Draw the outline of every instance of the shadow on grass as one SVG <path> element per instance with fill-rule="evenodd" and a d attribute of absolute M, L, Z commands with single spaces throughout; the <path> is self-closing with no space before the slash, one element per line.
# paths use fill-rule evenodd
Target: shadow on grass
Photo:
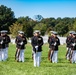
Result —
<path fill-rule="evenodd" d="M 58 58 L 58 62 L 61 63 L 70 63 L 68 62 L 70 61 L 65 58 Z"/>
<path fill-rule="evenodd" d="M 33 59 L 31 58 L 25 58 L 25 62 L 33 62 Z"/>

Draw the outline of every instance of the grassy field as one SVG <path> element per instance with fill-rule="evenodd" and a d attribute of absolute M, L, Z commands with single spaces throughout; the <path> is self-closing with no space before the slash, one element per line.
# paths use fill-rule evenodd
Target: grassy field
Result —
<path fill-rule="evenodd" d="M 33 67 L 33 59 L 32 61 L 31 56 L 32 48 L 30 44 L 28 44 L 26 45 L 25 56 L 25 62 L 24 63 L 18 62 L 17 63 L 14 59 L 15 49 L 15 45 L 10 44 L 9 51 L 9 59 L 8 60 L 4 62 L 0 62 L 0 75 L 76 75 L 76 64 L 71 64 L 65 59 L 65 55 L 66 49 L 64 45 L 59 47 L 58 59 L 58 63 L 56 64 L 50 63 L 47 58 L 48 52 L 49 48 L 48 50 L 48 46 L 46 43 L 43 47 L 42 57 L 42 61 L 40 67 Z"/>

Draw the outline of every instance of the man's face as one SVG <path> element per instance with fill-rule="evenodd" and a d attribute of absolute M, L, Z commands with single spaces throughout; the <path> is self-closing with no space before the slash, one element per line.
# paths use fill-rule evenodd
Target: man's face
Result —
<path fill-rule="evenodd" d="M 1 33 L 1 36 L 5 36 L 6 34 L 5 33 Z"/>
<path fill-rule="evenodd" d="M 72 34 L 69 34 L 69 36 L 72 36 Z"/>
<path fill-rule="evenodd" d="M 57 37 L 57 34 L 54 34 L 54 37 Z"/>
<path fill-rule="evenodd" d="M 57 34 L 55 34 L 55 37 L 57 37 Z"/>
<path fill-rule="evenodd" d="M 53 33 L 52 36 L 56 37 L 55 33 L 54 35 Z"/>
<path fill-rule="evenodd" d="M 36 35 L 34 36 L 39 36 L 39 32 L 34 34 Z"/>
<path fill-rule="evenodd" d="M 33 35 L 34 36 L 36 36 L 35 32 Z"/>
<path fill-rule="evenodd" d="M 23 35 L 24 34 L 20 34 L 18 35 L 22 37 Z"/>

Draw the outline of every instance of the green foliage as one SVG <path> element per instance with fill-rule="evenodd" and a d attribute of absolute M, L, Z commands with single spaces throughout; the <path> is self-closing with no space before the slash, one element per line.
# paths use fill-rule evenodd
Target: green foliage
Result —
<path fill-rule="evenodd" d="M 69 26 L 71 26 L 70 21 L 68 18 L 63 18 L 61 21 L 60 19 L 57 19 L 57 25 L 55 26 L 54 30 L 56 30 L 59 33 L 59 35 L 63 36 L 65 34 L 69 31 Z M 73 29 L 71 28 L 71 29 Z M 60 21 L 59 20 L 60 20 Z M 59 22 L 58 22 L 59 21 Z"/>
<path fill-rule="evenodd" d="M 44 35 L 47 29 L 47 28 L 46 24 L 42 23 L 38 23 L 37 25 L 36 23 L 36 27 L 35 25 L 34 30 L 40 30 L 42 35 Z"/>
<path fill-rule="evenodd" d="M 5 29 L 5 30 L 9 30 L 9 26 L 15 22 L 15 18 L 14 13 L 11 9 L 12 8 L 9 8 L 3 5 L 1 5 L 0 8 L 0 30 Z"/>
<path fill-rule="evenodd" d="M 20 23 L 16 22 L 17 23 L 12 23 L 14 24 L 10 26 L 9 29 L 12 35 L 13 36 L 17 36 L 18 32 L 19 31 L 23 29 L 23 27 Z"/>
<path fill-rule="evenodd" d="M 32 19 L 30 19 L 27 15 L 26 17 L 22 17 L 18 18 L 17 22 L 19 23 L 24 27 L 22 29 L 25 33 L 27 37 L 27 38 L 32 37 L 33 33 L 33 27 L 32 26 L 34 25 Z"/>
<path fill-rule="evenodd" d="M 33 30 L 32 26 L 28 23 L 25 23 L 23 26 L 23 30 L 25 33 L 27 37 L 28 38 L 33 36 Z"/>
<path fill-rule="evenodd" d="M 35 20 L 34 20 L 30 18 L 28 17 L 30 16 L 23 17 L 15 18 L 14 13 L 11 8 L 9 8 L 3 5 L 1 5 L 0 8 L 0 30 L 8 30 L 9 31 L 10 26 L 11 28 L 11 24 L 12 26 L 14 22 L 14 25 L 16 23 L 21 25 L 22 27 L 21 31 L 22 30 L 23 30 L 28 38 L 31 37 L 32 37 L 33 33 L 33 31 L 37 29 L 38 30 L 40 30 L 42 35 L 45 35 L 47 33 L 48 35 L 50 30 L 54 31 L 54 30 L 58 32 L 58 34 L 62 36 L 67 35 L 67 33 L 71 30 L 75 30 L 76 32 L 76 18 L 68 18 L 70 17 L 61 18 L 59 17 L 56 19 L 52 17 L 48 18 L 43 18 L 42 15 L 36 15 L 34 16 Z M 11 29 L 10 32 L 14 34 L 12 35 L 16 35 L 17 34 L 17 30 L 15 30 Z"/>
<path fill-rule="evenodd" d="M 73 25 L 74 32 L 75 31 L 76 31 L 76 19 Z"/>
<path fill-rule="evenodd" d="M 63 36 L 66 32 L 67 34 L 68 28 L 68 26 L 64 24 L 60 23 L 62 24 L 58 24 L 55 26 L 55 30 L 59 33 L 58 34 Z"/>

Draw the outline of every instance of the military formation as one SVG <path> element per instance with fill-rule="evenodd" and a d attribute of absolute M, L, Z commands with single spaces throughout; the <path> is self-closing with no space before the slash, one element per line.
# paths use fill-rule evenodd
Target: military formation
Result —
<path fill-rule="evenodd" d="M 40 34 L 40 31 L 39 30 L 35 30 L 33 34 L 33 37 L 31 38 L 32 52 L 32 58 L 34 63 L 34 67 L 39 67 L 40 65 L 41 59 L 42 49 L 43 43 L 44 45 L 43 39 Z M 58 52 L 59 48 L 58 48 L 60 44 L 60 40 L 57 35 L 58 35 L 56 31 L 51 31 L 51 33 L 50 31 L 51 35 L 48 39 L 49 48 L 48 55 L 48 60 L 52 63 L 57 63 L 58 61 Z M 70 31 L 69 34 L 66 39 L 66 45 L 67 49 L 66 53 L 65 57 L 66 55 L 66 59 L 70 61 L 70 63 L 76 63 L 76 32 L 74 31 Z M 15 42 L 16 46 L 15 59 L 17 62 L 24 62 L 25 61 L 24 58 L 25 47 L 26 49 L 25 45 L 27 44 L 27 41 L 26 36 L 25 36 L 23 31 L 18 31 L 18 35 L 16 37 Z M 11 41 L 10 37 L 6 34 L 9 33 L 5 30 L 2 30 L 0 33 L 0 61 L 4 61 L 8 60 L 8 50 L 9 44 Z"/>
<path fill-rule="evenodd" d="M 15 40 L 16 46 L 16 50 L 15 59 L 19 62 L 24 62 L 24 54 L 25 44 L 27 44 L 27 41 L 25 35 L 24 37 L 24 32 L 23 31 L 19 31 L 19 33 Z"/>
<path fill-rule="evenodd" d="M 34 63 L 34 67 L 37 67 L 35 66 L 39 67 L 40 65 L 41 57 L 42 47 L 43 43 L 43 39 L 40 35 L 40 31 L 36 30 L 34 33 L 34 35 L 31 40 L 31 44 L 33 48 L 33 55 Z"/>
<path fill-rule="evenodd" d="M 6 30 L 2 30 L 4 31 L 1 31 L 0 36 L 0 61 L 4 61 L 8 59 L 8 49 L 10 41 L 10 37 L 7 35 L 7 31 Z"/>
<path fill-rule="evenodd" d="M 60 41 L 58 37 L 57 36 L 57 32 L 53 31 L 51 31 L 51 35 L 48 40 L 49 45 L 49 49 L 48 58 L 52 63 L 57 63 L 58 61 L 58 46 L 60 45 Z"/>

